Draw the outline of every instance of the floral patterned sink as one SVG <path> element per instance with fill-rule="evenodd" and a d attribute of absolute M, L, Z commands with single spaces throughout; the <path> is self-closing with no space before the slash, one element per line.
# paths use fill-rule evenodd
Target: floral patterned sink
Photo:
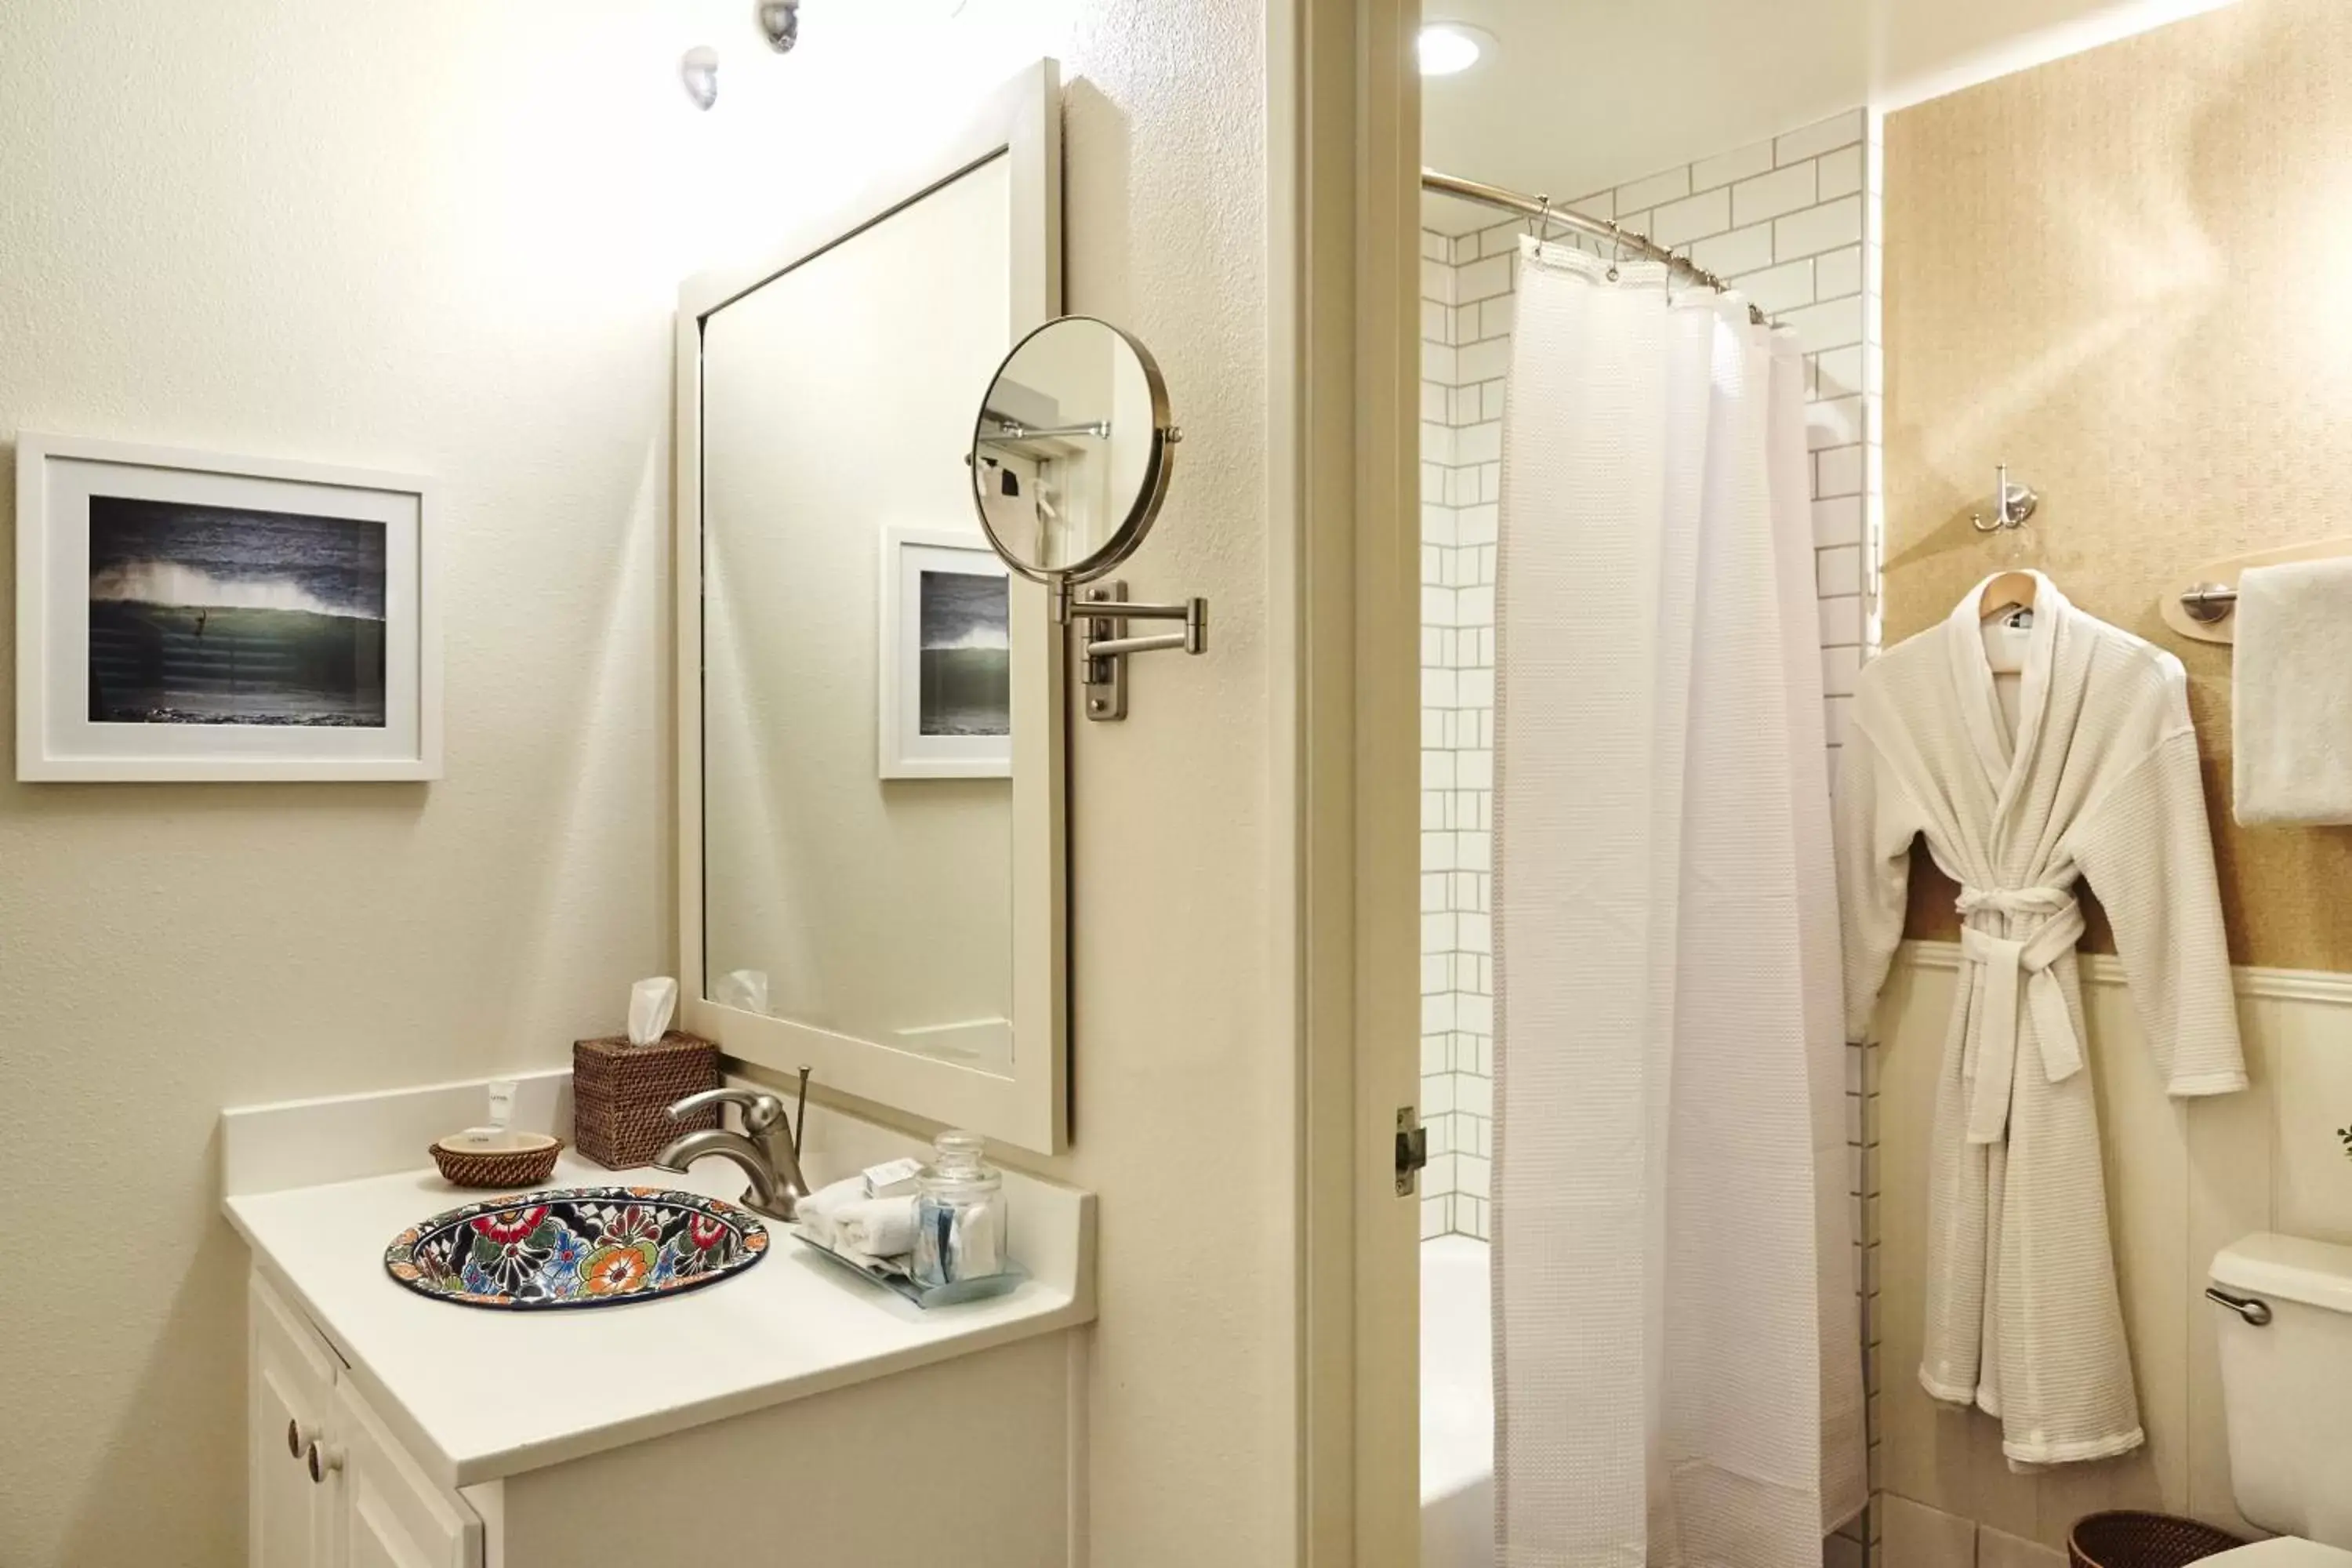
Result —
<path fill-rule="evenodd" d="M 384 1255 L 385 1268 L 397 1282 L 420 1294 L 457 1304 L 508 1310 L 590 1308 L 656 1299 L 712 1284 L 757 1264 L 770 1246 L 767 1230 L 751 1214 L 734 1205 L 688 1193 L 646 1187 L 606 1186 L 553 1190 L 493 1199 L 449 1210 L 398 1235 Z"/>

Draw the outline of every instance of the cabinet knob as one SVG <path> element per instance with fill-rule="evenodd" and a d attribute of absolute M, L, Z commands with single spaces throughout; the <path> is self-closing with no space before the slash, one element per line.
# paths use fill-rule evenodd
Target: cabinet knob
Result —
<path fill-rule="evenodd" d="M 312 1440 L 307 1447 L 307 1465 L 310 1477 L 314 1484 L 324 1484 L 328 1471 L 341 1471 L 344 1462 L 343 1451 L 340 1447 L 327 1445 Z"/>
<path fill-rule="evenodd" d="M 286 1431 L 287 1447 L 290 1458 L 299 1460 L 303 1458 L 306 1447 L 311 1436 L 302 1426 L 298 1418 L 289 1418 Z"/>

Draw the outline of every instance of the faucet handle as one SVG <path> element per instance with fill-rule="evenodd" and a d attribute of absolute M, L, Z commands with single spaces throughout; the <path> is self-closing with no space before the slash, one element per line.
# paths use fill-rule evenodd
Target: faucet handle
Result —
<path fill-rule="evenodd" d="M 720 1088 L 691 1094 L 667 1108 L 667 1114 L 673 1121 L 683 1121 L 700 1111 L 715 1106 L 731 1104 L 740 1109 L 746 1133 L 755 1137 L 766 1135 L 784 1115 L 784 1105 L 779 1098 L 768 1092 L 730 1088 Z"/>

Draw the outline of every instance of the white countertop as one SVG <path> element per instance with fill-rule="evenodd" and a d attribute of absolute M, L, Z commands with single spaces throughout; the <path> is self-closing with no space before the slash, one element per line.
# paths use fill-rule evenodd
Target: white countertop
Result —
<path fill-rule="evenodd" d="M 700 1289 L 642 1303 L 580 1310 L 508 1312 L 462 1307 L 416 1295 L 387 1276 L 382 1256 L 394 1237 L 408 1226 L 484 1195 L 456 1190 L 426 1168 L 258 1193 L 231 1191 L 223 1207 L 260 1263 L 349 1363 L 361 1391 L 432 1477 L 447 1488 L 485 1482 L 1091 1321 L 1091 1197 L 1008 1173 L 1015 1253 L 1035 1276 L 1003 1298 L 927 1311 L 813 1255 L 772 1220 L 767 1257 L 740 1275 Z M 610 1172 L 565 1151 L 551 1184 L 667 1186 L 733 1200 L 742 1191 L 741 1173 L 722 1161 L 706 1161 L 684 1176 L 658 1171 Z M 825 1164 L 813 1143 L 813 1176 L 856 1167 Z M 869 1141 L 835 1127 L 836 1144 Z"/>

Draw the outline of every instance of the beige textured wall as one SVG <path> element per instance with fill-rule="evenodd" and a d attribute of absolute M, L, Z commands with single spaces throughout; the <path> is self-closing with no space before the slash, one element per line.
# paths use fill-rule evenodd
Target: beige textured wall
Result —
<path fill-rule="evenodd" d="M 835 202 L 1039 53 L 1066 61 L 1069 304 L 1132 325 L 1161 355 L 1191 454 L 1159 533 L 1126 572 L 1139 595 L 1209 595 L 1222 628 L 1211 657 L 1139 668 L 1132 721 L 1078 737 L 1074 817 L 1077 1151 L 1059 1166 L 1105 1197 L 1089 1443 L 1092 1560 L 1128 1567 L 1286 1562 L 1293 1553 L 1294 1053 L 1272 997 L 1266 324 L 1265 12 L 1255 0 L 975 0 L 951 26 L 927 6 L 811 7 L 800 52 L 768 56 L 739 0 L 419 0 L 398 15 L 298 0 L 81 0 L 0 10 L 0 431 L 30 426 L 426 470 L 444 480 L 450 780 L 432 787 L 0 787 L 0 1170 L 69 1192 L 77 1241 L 56 1268 L 0 1270 L 0 1377 L 13 1440 L 0 1447 L 0 1556 L 12 1567 L 241 1560 L 241 1251 L 214 1214 L 213 1120 L 221 1105 L 561 1061 L 573 1035 L 615 1025 L 626 981 L 670 962 L 666 424 L 676 282 Z M 698 116 L 679 97 L 677 54 L 705 40 L 722 47 L 720 110 Z M 59 1235 L 16 1204 L 2 1233 L 13 1249 Z"/>
<path fill-rule="evenodd" d="M 1937 619 L 1981 576 L 2008 563 L 2012 546 L 1970 530 L 2001 459 L 2045 498 L 2018 558 L 2045 568 L 2084 609 L 2179 652 L 2189 668 L 2234 955 L 2240 963 L 2352 970 L 2352 829 L 2238 830 L 2230 819 L 2230 650 L 2170 636 L 2157 616 L 2166 580 L 2214 557 L 2352 532 L 2352 451 L 2342 436 L 2352 415 L 2352 10 L 2331 0 L 2243 0 L 2242 4 L 1891 114 L 1885 122 L 1886 637 L 1891 644 Z M 1913 934 L 1949 936 L 1951 889 L 1932 873 L 1917 880 Z"/>
<path fill-rule="evenodd" d="M 2156 599 L 2166 579 L 2212 557 L 2348 531 L 2340 500 L 2352 475 L 2340 433 L 2352 408 L 2352 309 L 2340 304 L 2342 267 L 2352 248 L 2352 13 L 2328 0 L 2243 0 L 2241 5 L 1890 114 L 1885 123 L 1886 636 L 1893 642 L 1938 620 L 1980 576 L 2012 563 L 2042 565 L 2084 608 L 2179 653 L 2190 674 L 2234 956 L 2242 964 L 2352 969 L 2352 835 L 2339 830 L 2239 832 L 2229 820 L 2229 652 L 2168 635 Z M 2210 1308 L 2199 1298 L 2213 1252 L 2256 1229 L 2352 1240 L 2352 1170 L 2335 1134 L 2352 1101 L 2352 987 L 2337 976 L 2242 973 L 2240 1013 L 2253 1088 L 2244 1094 L 2177 1104 L 2161 1094 L 2115 961 L 2091 963 L 2084 1008 L 2103 1117 L 2109 1213 L 2148 1447 L 2126 1459 L 2019 1477 L 2001 1459 L 1996 1422 L 1931 1401 L 1917 1385 L 1930 1108 L 1957 979 L 1950 948 L 1925 947 L 1901 963 L 1882 1004 L 1877 1107 L 1883 1195 L 1876 1233 L 1884 1542 L 1895 1568 L 2056 1568 L 2072 1521 L 2101 1506 L 2190 1511 L 2237 1530 Z M 1969 527 L 2002 458 L 2045 497 L 2022 541 L 1986 541 Z M 1951 889 L 1920 859 L 1915 863 L 1913 935 L 1948 935 Z"/>

